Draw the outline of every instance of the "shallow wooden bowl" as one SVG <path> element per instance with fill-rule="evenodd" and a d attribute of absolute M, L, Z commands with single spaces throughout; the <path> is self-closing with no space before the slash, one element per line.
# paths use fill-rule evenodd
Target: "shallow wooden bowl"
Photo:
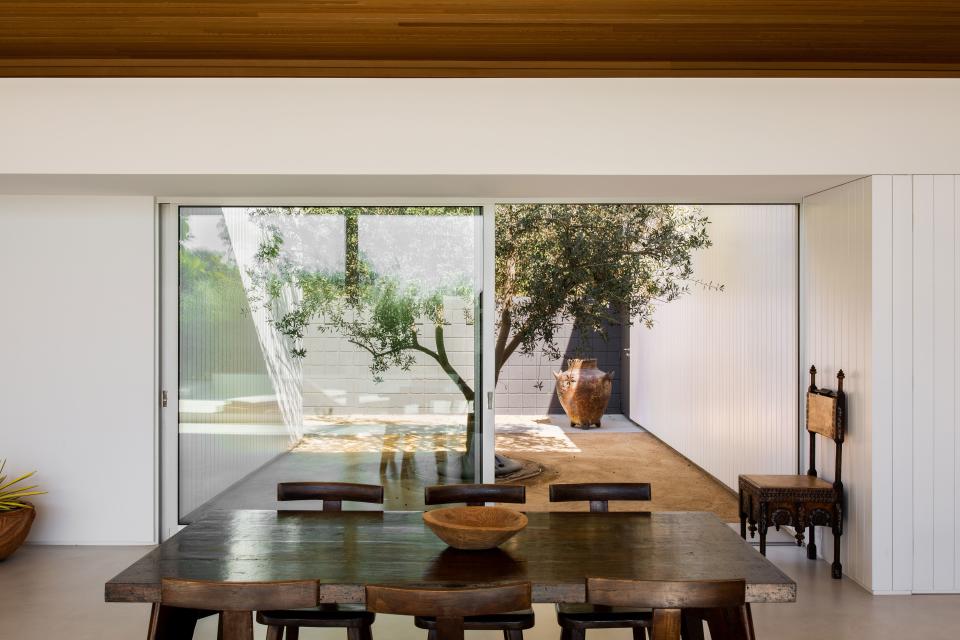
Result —
<path fill-rule="evenodd" d="M 498 546 L 526 527 L 528 522 L 526 515 L 515 510 L 498 507 L 482 506 L 468 506 L 445 508 L 424 512 L 423 518 L 428 527 L 442 540 L 453 548 L 465 550 L 475 550 L 492 549 Z"/>

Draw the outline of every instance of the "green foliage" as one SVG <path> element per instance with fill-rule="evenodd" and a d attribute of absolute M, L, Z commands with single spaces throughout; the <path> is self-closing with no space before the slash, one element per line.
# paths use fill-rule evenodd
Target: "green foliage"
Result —
<path fill-rule="evenodd" d="M 497 318 L 496 374 L 515 351 L 530 352 L 540 344 L 559 358 L 555 335 L 562 323 L 574 318 L 583 336 L 595 331 L 604 337 L 609 322 L 619 320 L 623 314 L 650 325 L 657 304 L 675 300 L 693 285 L 692 252 L 710 245 L 706 219 L 695 209 L 665 205 L 637 205 L 515 204 L 496 208 L 496 296 Z M 268 215 L 292 210 L 262 209 L 254 213 L 263 216 L 265 236 L 250 274 L 274 315 L 276 328 L 290 339 L 294 356 L 306 355 L 301 343 L 308 324 L 319 320 L 319 330 L 336 332 L 372 355 L 371 371 L 376 380 L 391 367 L 410 369 L 418 352 L 435 359 L 470 401 L 474 392 L 450 364 L 444 348 L 445 298 L 471 299 L 473 289 L 468 282 L 449 282 L 429 292 L 413 284 L 402 285 L 396 277 L 375 273 L 358 248 L 357 215 L 475 215 L 475 209 L 425 208 L 352 208 L 292 209 L 294 217 L 320 213 L 346 217 L 345 270 L 339 273 L 308 272 L 284 254 L 284 239 L 277 225 L 270 227 Z M 435 348 L 424 346 L 421 331 L 432 324 Z M 281 295 L 287 287 L 298 294 L 292 304 Z M 722 289 L 722 285 L 700 283 L 709 288 Z"/>
<path fill-rule="evenodd" d="M 21 486 L 23 482 L 33 476 L 36 472 L 30 472 L 22 475 L 8 482 L 6 476 L 2 474 L 7 460 L 0 461 L 0 513 L 23 508 L 32 508 L 32 505 L 25 501 L 24 498 L 37 495 L 45 494 L 47 492 L 35 490 L 39 485 Z"/>
<path fill-rule="evenodd" d="M 428 290 L 415 283 L 405 283 L 390 274 L 377 273 L 360 251 L 357 224 L 358 215 L 403 215 L 474 214 L 475 210 L 432 207 L 402 208 L 326 208 L 280 209 L 296 217 L 316 214 L 345 216 L 345 271 L 311 271 L 284 253 L 285 240 L 279 228 L 269 222 L 269 216 L 279 213 L 277 209 L 258 209 L 253 214 L 261 216 L 265 236 L 255 256 L 256 265 L 248 273 L 271 312 L 276 329 L 290 340 L 292 356 L 303 357 L 307 354 L 301 343 L 309 324 L 316 321 L 318 331 L 339 334 L 371 355 L 370 369 L 375 381 L 381 381 L 383 373 L 394 367 L 407 371 L 414 364 L 417 352 L 429 356 L 437 362 L 468 400 L 473 400 L 473 391 L 450 363 L 446 353 L 443 329 L 447 325 L 445 299 L 457 298 L 469 303 L 472 292 L 471 284 L 452 278 L 441 278 L 442 285 Z M 433 347 L 425 343 L 422 332 L 432 326 Z M 282 296 L 286 288 L 296 293 L 293 305 Z"/>
<path fill-rule="evenodd" d="M 260 354 L 259 342 L 250 314 L 250 304 L 230 244 L 229 235 L 221 219 L 219 229 L 223 250 L 200 249 L 190 246 L 191 233 L 188 216 L 181 216 L 179 245 L 179 319 L 180 375 L 190 394 L 196 393 L 202 381 L 208 381 L 213 373 L 245 373 L 267 375 Z M 216 363 L 217 371 L 211 369 L 211 363 Z M 225 349 L 225 341 L 229 341 L 229 348 Z M 211 340 L 211 336 L 218 336 L 217 340 Z"/>
<path fill-rule="evenodd" d="M 669 302 L 688 292 L 693 279 L 692 252 L 711 245 L 707 231 L 708 220 L 696 209 L 667 205 L 588 204 L 516 204 L 497 207 L 496 221 L 497 373 L 514 351 L 529 352 L 541 344 L 554 357 L 561 357 L 555 339 L 557 329 L 565 322 L 574 319 L 584 341 L 593 331 L 605 338 L 609 322 L 619 322 L 621 314 L 650 326 L 657 303 Z M 722 285 L 701 283 L 710 288 L 722 289 Z"/>

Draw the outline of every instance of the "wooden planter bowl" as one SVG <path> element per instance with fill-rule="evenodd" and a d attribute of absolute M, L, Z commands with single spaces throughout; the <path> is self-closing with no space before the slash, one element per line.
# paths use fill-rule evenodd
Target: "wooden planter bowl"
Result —
<path fill-rule="evenodd" d="M 442 540 L 453 548 L 465 550 L 477 550 L 492 549 L 502 544 L 527 526 L 528 519 L 524 514 L 514 510 L 499 507 L 477 506 L 445 508 L 424 512 L 423 518 L 428 527 Z"/>
<path fill-rule="evenodd" d="M 4 560 L 17 550 L 25 540 L 29 533 L 35 516 L 35 508 L 20 508 L 12 511 L 0 512 L 0 561 Z"/>

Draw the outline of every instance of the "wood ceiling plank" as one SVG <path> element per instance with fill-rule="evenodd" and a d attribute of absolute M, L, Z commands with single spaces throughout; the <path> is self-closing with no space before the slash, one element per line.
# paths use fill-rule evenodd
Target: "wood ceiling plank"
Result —
<path fill-rule="evenodd" d="M 950 0 L 817 0 L 795 1 L 734 0 L 722 3 L 709 0 L 306 0 L 295 2 L 270 2 L 265 0 L 72 2 L 37 0 L 0 3 L 0 74 L 10 76 L 496 76 L 757 76 L 960 76 L 960 3 Z"/>

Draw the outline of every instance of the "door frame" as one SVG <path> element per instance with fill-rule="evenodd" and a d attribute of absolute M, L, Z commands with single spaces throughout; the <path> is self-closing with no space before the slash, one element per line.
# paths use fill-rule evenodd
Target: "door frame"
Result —
<path fill-rule="evenodd" d="M 156 199 L 159 218 L 158 248 L 159 282 L 159 349 L 158 396 L 161 400 L 159 410 L 159 537 L 162 542 L 183 528 L 179 518 L 179 449 L 178 432 L 179 338 L 178 331 L 179 287 L 178 262 L 179 208 L 191 206 L 234 207 L 274 206 L 279 207 L 314 206 L 400 207 L 423 206 L 476 207 L 480 212 L 480 228 L 475 236 L 480 246 L 475 261 L 477 293 L 479 297 L 479 331 L 475 331 L 475 345 L 480 356 L 474 405 L 478 444 L 475 462 L 480 483 L 494 483 L 495 409 L 494 361 L 495 317 L 495 201 L 469 198 L 290 198 L 162 197 Z"/>

